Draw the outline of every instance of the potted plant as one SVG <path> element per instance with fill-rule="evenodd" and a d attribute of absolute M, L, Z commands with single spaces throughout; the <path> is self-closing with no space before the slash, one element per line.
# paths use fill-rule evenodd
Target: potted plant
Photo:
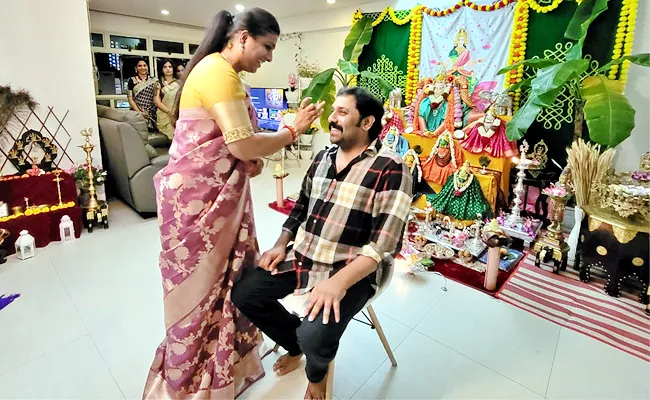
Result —
<path fill-rule="evenodd" d="M 289 91 L 286 92 L 286 97 L 289 104 L 297 104 L 299 99 L 299 93 L 297 90 L 298 77 L 294 74 L 293 73 L 288 76 Z"/>
<path fill-rule="evenodd" d="M 602 74 L 613 66 L 628 61 L 638 65 L 650 66 L 648 53 L 625 56 L 612 61 L 598 69 L 596 76 L 582 77 L 589 67 L 590 60 L 583 57 L 583 47 L 589 27 L 594 20 L 608 8 L 607 0 L 584 0 L 578 7 L 565 32 L 565 37 L 576 42 L 566 55 L 565 61 L 561 62 L 550 59 L 528 59 L 499 70 L 500 75 L 523 65 L 535 69 L 535 75 L 508 88 L 509 91 L 525 88 L 531 88 L 526 101 L 507 124 L 507 138 L 512 141 L 521 139 L 543 109 L 553 106 L 559 94 L 567 87 L 574 97 L 575 105 L 575 138 L 582 137 L 583 121 L 586 121 L 591 140 L 604 146 L 615 147 L 630 136 L 635 124 L 634 117 L 635 111 L 623 93 L 624 88 L 621 82 L 613 80 Z"/>
<path fill-rule="evenodd" d="M 355 77 L 361 76 L 370 79 L 377 79 L 382 90 L 386 95 L 394 88 L 390 83 L 380 76 L 369 71 L 359 71 L 358 66 L 358 60 L 365 46 L 371 41 L 373 30 L 372 21 L 366 17 L 363 17 L 352 27 L 345 41 L 345 46 L 343 50 L 343 58 L 338 60 L 338 66 L 334 68 L 330 68 L 315 75 L 307 88 L 302 91 L 301 98 L 311 97 L 314 102 L 325 101 L 325 110 L 321 118 L 321 127 L 328 127 L 327 119 L 331 113 L 336 90 L 336 83 L 334 78 L 338 79 L 342 86 L 346 87 L 350 85 Z"/>
<path fill-rule="evenodd" d="M 80 204 L 84 204 L 90 197 L 89 189 L 90 183 L 88 172 L 88 164 L 84 163 L 83 165 L 73 165 L 67 172 L 74 176 Z M 105 197 L 105 189 L 104 185 L 106 181 L 107 172 L 96 166 L 92 166 L 93 178 L 93 182 L 96 192 L 97 197 L 101 198 Z"/>
<path fill-rule="evenodd" d="M 313 139 L 314 135 L 318 130 L 319 129 L 317 125 L 313 124 L 312 124 L 308 131 L 299 136 L 301 145 L 306 145 L 308 146 L 312 144 Z"/>

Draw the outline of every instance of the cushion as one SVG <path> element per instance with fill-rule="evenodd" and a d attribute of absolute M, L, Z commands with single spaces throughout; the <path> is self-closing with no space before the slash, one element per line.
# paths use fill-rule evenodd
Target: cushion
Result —
<path fill-rule="evenodd" d="M 154 147 L 150 145 L 148 140 L 149 136 L 148 125 L 146 119 L 138 112 L 131 110 L 118 109 L 99 105 L 97 105 L 97 109 L 98 117 L 114 120 L 114 121 L 127 123 L 133 127 L 139 135 L 145 147 L 150 159 L 158 156 L 158 153 Z"/>

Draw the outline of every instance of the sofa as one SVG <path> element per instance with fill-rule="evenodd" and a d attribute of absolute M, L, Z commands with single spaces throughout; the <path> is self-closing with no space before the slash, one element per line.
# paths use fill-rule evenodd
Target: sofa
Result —
<path fill-rule="evenodd" d="M 115 193 L 139 213 L 155 213 L 157 209 L 156 202 L 156 196 L 153 181 L 154 175 L 168 163 L 168 154 L 169 140 L 166 136 L 159 133 L 150 133 L 147 128 L 147 122 L 141 114 L 130 110 L 123 110 L 97 105 L 103 164 L 114 187 Z"/>

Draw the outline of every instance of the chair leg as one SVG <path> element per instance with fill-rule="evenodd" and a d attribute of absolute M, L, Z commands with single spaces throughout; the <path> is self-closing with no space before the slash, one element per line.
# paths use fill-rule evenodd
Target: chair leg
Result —
<path fill-rule="evenodd" d="M 332 400 L 333 396 L 334 373 L 335 360 L 332 360 L 329 365 L 326 380 L 326 394 L 325 399 L 328 400 Z"/>
<path fill-rule="evenodd" d="M 368 313 L 372 323 L 373 324 L 378 335 L 393 366 L 397 366 L 397 362 L 386 338 L 383 330 L 374 311 L 373 307 L 370 304 L 367 308 Z"/>

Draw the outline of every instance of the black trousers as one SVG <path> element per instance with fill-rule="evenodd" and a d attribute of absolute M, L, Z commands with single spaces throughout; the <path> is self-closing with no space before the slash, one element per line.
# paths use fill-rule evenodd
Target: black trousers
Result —
<path fill-rule="evenodd" d="M 328 325 L 322 323 L 322 310 L 312 323 L 306 318 L 302 320 L 289 312 L 277 301 L 294 292 L 297 285 L 297 274 L 292 272 L 273 275 L 262 269 L 245 269 L 240 280 L 234 286 L 231 293 L 231 299 L 241 312 L 271 339 L 284 348 L 293 357 L 304 353 L 307 361 L 306 368 L 307 377 L 311 383 L 320 383 L 327 374 L 329 363 L 334 359 L 338 349 L 340 340 L 348 324 L 374 294 L 374 290 L 369 279 L 364 279 L 348 289 L 340 305 L 340 322 L 336 323 L 332 311 Z"/>

